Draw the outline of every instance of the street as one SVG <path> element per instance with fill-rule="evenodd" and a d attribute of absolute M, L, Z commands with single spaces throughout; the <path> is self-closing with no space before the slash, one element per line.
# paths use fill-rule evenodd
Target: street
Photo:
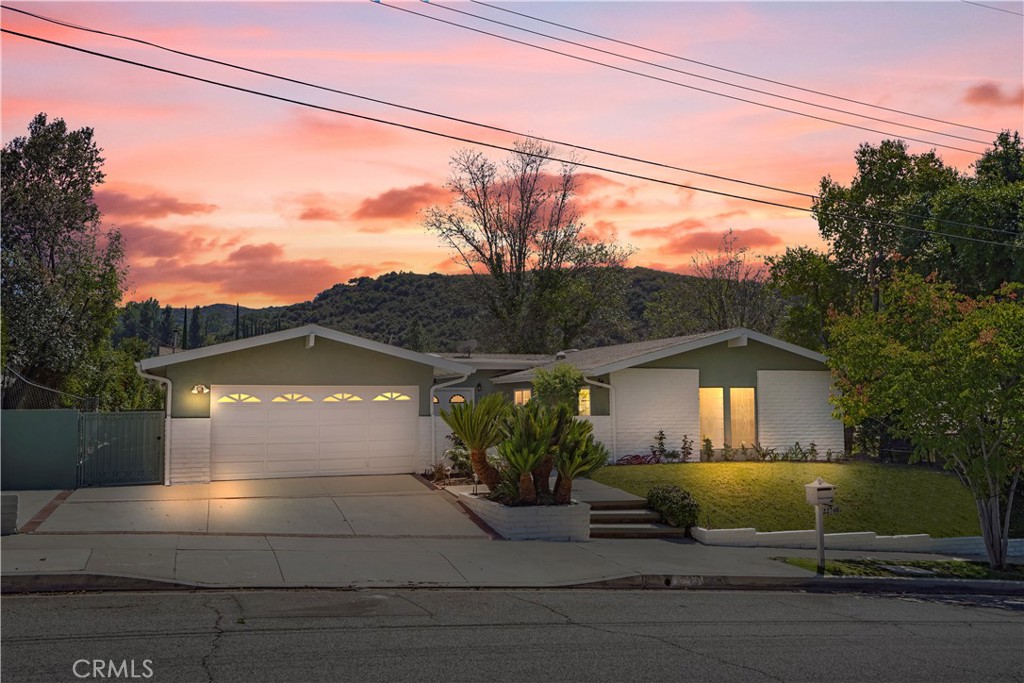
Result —
<path fill-rule="evenodd" d="M 972 596 L 904 596 L 739 592 L 549 590 L 541 591 L 369 590 L 361 591 L 237 591 L 7 596 L 2 600 L 2 677 L 5 682 L 109 679 L 167 681 L 699 681 L 1024 681 L 1024 598 Z"/>

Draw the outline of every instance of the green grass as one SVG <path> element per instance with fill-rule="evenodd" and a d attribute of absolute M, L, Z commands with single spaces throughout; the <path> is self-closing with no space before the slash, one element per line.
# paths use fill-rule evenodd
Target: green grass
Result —
<path fill-rule="evenodd" d="M 931 570 L 933 574 L 922 578 L 979 579 L 1024 581 L 1024 567 L 1017 565 L 1008 565 L 1007 571 L 991 570 L 985 563 L 950 560 L 943 561 L 866 560 L 825 560 L 825 575 L 837 576 L 905 578 L 905 575 L 886 569 L 885 565 L 917 568 Z M 810 571 L 817 571 L 817 560 L 809 558 L 790 558 L 778 558 L 791 565 Z"/>
<path fill-rule="evenodd" d="M 976 509 L 968 490 L 953 475 L 937 470 L 869 463 L 769 462 L 714 462 L 700 463 L 624 466 L 607 466 L 591 476 L 593 480 L 642 496 L 655 484 L 674 484 L 690 492 L 700 504 L 699 525 L 720 528 L 754 527 L 759 531 L 814 529 L 814 509 L 805 502 L 804 485 L 819 476 L 836 486 L 836 502 L 840 512 L 825 517 L 826 533 L 872 531 L 882 535 L 927 533 L 935 537 L 948 537 L 981 535 Z"/>

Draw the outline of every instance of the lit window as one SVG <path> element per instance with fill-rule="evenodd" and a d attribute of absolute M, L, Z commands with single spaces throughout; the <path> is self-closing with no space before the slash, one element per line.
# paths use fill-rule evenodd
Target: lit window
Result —
<path fill-rule="evenodd" d="M 732 387 L 730 391 L 730 419 L 731 433 L 730 442 L 733 447 L 750 447 L 754 445 L 756 440 L 756 421 L 755 388 L 744 388 Z"/>
<path fill-rule="evenodd" d="M 372 399 L 375 401 L 407 401 L 411 400 L 410 396 L 397 392 L 385 392 Z"/>
<path fill-rule="evenodd" d="M 578 400 L 578 414 L 582 416 L 591 416 L 591 394 L 589 386 L 579 389 Z"/>
<path fill-rule="evenodd" d="M 514 401 L 515 405 L 524 405 L 530 401 L 532 397 L 532 389 L 520 389 L 514 391 Z"/>
<path fill-rule="evenodd" d="M 258 397 L 244 393 L 235 393 L 233 394 L 229 394 L 222 397 L 217 401 L 220 403 L 258 403 L 262 401 Z"/>
<path fill-rule="evenodd" d="M 434 395 L 432 400 L 433 404 L 439 404 L 440 401 L 439 400 L 438 396 Z"/>
<path fill-rule="evenodd" d="M 312 402 L 311 398 L 303 394 L 297 393 L 284 393 L 272 399 L 272 402 Z"/>
<path fill-rule="evenodd" d="M 348 393 L 337 393 L 323 399 L 323 402 L 353 402 L 362 401 L 363 399 L 358 396 Z"/>
<path fill-rule="evenodd" d="M 460 394 L 454 394 L 449 400 L 449 404 L 462 404 L 466 402 L 466 398 Z"/>
<path fill-rule="evenodd" d="M 699 409 L 700 437 L 702 444 L 705 438 L 710 440 L 714 448 L 722 448 L 724 441 L 724 391 L 722 387 L 700 387 L 699 392 Z"/>

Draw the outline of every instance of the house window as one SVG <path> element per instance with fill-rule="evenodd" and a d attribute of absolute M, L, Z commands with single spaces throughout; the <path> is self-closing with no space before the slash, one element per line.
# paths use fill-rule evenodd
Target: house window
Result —
<path fill-rule="evenodd" d="M 722 448 L 724 440 L 724 392 L 722 387 L 700 387 L 699 394 L 700 438 L 702 445 L 706 438 L 710 438 L 713 448 Z"/>
<path fill-rule="evenodd" d="M 349 393 L 337 393 L 323 398 L 323 402 L 333 403 L 336 402 L 356 402 L 364 400 L 360 397 Z"/>
<path fill-rule="evenodd" d="M 756 441 L 756 423 L 755 388 L 742 388 L 732 387 L 730 391 L 730 425 L 731 429 L 730 439 L 731 445 L 738 448 L 743 446 L 752 447 Z"/>
<path fill-rule="evenodd" d="M 434 394 L 432 401 L 433 404 L 439 404 L 439 397 L 435 395 Z"/>
<path fill-rule="evenodd" d="M 578 397 L 578 414 L 582 416 L 591 416 L 591 391 L 589 387 L 584 387 L 579 390 Z"/>
<path fill-rule="evenodd" d="M 372 401 L 407 401 L 411 400 L 410 396 L 397 392 L 385 392 L 375 397 Z"/>
<path fill-rule="evenodd" d="M 282 403 L 283 402 L 312 402 L 312 398 L 300 393 L 284 393 L 272 399 L 272 402 Z"/>
<path fill-rule="evenodd" d="M 218 399 L 218 403 L 258 403 L 262 401 L 258 397 L 244 393 L 235 393 L 226 395 Z"/>
<path fill-rule="evenodd" d="M 466 403 L 466 399 L 463 395 L 459 394 L 455 394 L 450 397 L 449 402 L 451 404 L 461 404 Z"/>
<path fill-rule="evenodd" d="M 519 389 L 514 391 L 514 401 L 515 405 L 524 405 L 530 401 L 532 397 L 532 389 Z"/>

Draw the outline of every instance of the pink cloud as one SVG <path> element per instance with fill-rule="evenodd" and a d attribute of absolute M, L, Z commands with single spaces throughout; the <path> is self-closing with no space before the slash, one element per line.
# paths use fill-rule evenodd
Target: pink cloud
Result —
<path fill-rule="evenodd" d="M 146 219 L 162 218 L 171 215 L 190 215 L 211 213 L 217 209 L 218 205 L 198 202 L 186 202 L 169 195 L 156 192 L 143 196 L 133 196 L 127 193 L 114 190 L 100 189 L 95 192 L 95 201 L 102 213 L 110 217 Z"/>
<path fill-rule="evenodd" d="M 1019 107 L 1024 106 L 1024 86 L 1020 86 L 1015 92 L 1009 88 L 1005 93 L 1000 85 L 991 81 L 986 81 L 975 85 L 968 88 L 963 97 L 963 101 L 968 104 L 983 106 L 1012 107 Z"/>
<path fill-rule="evenodd" d="M 632 235 L 639 237 L 671 238 L 681 231 L 688 231 L 707 226 L 704 221 L 697 219 L 685 219 L 666 226 L 633 230 Z"/>
<path fill-rule="evenodd" d="M 436 203 L 445 203 L 451 200 L 452 196 L 448 189 L 429 183 L 401 188 L 394 188 L 375 197 L 364 199 L 352 215 L 354 219 L 404 219 L 415 218 L 420 210 Z M 371 232 L 375 230 L 360 230 Z"/>

